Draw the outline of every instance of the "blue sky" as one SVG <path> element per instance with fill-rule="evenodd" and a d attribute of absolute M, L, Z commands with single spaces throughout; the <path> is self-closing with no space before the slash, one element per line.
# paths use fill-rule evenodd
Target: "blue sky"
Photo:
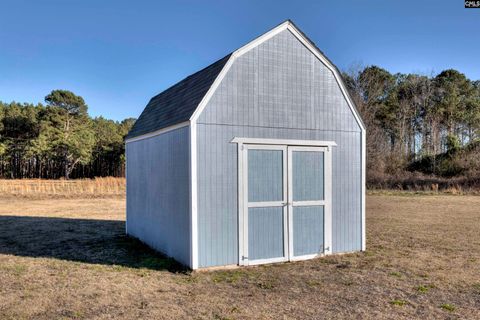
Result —
<path fill-rule="evenodd" d="M 44 0 L 40 1 L 0 0 L 0 101 L 41 102 L 52 89 L 68 89 L 83 97 L 89 106 L 89 114 L 118 120 L 139 115 L 150 98 L 181 79 L 227 54 L 287 19 L 292 19 L 338 67 L 344 70 L 356 65 L 378 65 L 392 72 L 412 72 L 430 74 L 449 68 L 458 69 L 472 79 L 480 79 L 480 9 L 465 9 L 463 0 L 402 0 L 284 1 L 280 0 L 204 1 Z"/>

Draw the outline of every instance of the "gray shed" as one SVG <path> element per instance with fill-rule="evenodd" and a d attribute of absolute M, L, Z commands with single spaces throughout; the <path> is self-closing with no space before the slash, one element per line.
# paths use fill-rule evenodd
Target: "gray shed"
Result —
<path fill-rule="evenodd" d="M 194 269 L 230 265 L 249 265 L 307 259 L 324 255 L 365 250 L 365 128 L 338 70 L 310 40 L 290 21 L 286 21 L 232 53 L 181 81 L 152 98 L 128 135 L 126 142 L 127 172 L 127 217 L 126 232 L 161 252 Z"/>

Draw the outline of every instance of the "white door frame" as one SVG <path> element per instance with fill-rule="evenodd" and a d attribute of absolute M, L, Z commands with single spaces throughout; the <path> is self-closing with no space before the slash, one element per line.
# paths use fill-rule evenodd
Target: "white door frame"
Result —
<path fill-rule="evenodd" d="M 246 144 L 239 147 L 239 154 L 241 158 L 239 164 L 241 163 L 241 171 L 239 171 L 239 207 L 243 208 L 239 212 L 239 265 L 252 265 L 279 262 L 287 261 L 289 257 L 288 247 L 287 204 L 287 165 L 287 146 L 277 145 L 266 145 Z M 258 208 L 259 207 L 283 207 L 284 245 L 284 256 L 268 259 L 249 260 L 248 243 L 248 208 Z M 283 196 L 281 201 L 249 202 L 248 199 L 248 150 L 277 150 L 282 151 L 283 162 L 282 166 L 283 170 L 282 174 L 283 178 Z"/>
<path fill-rule="evenodd" d="M 331 205 L 332 155 L 331 157 L 332 146 L 336 146 L 336 143 L 331 141 L 307 141 L 301 143 L 297 140 L 259 139 L 251 139 L 253 144 L 248 143 L 250 139 L 246 138 L 236 138 L 231 142 L 236 142 L 238 150 L 238 246 L 238 257 L 239 265 L 249 265 L 309 259 L 321 255 L 327 255 L 332 253 L 332 214 Z M 320 254 L 307 255 L 294 257 L 293 253 L 292 220 L 292 215 L 288 213 L 293 211 L 292 192 L 288 192 L 292 189 L 292 179 L 287 178 L 292 176 L 291 153 L 294 151 L 317 151 L 324 152 L 324 184 L 325 200 L 319 201 L 303 201 L 294 205 L 318 205 L 322 204 L 325 206 L 324 215 L 324 252 Z M 285 256 L 280 258 L 264 259 L 249 261 L 248 256 L 248 207 L 267 207 L 269 206 L 284 206 L 284 250 Z M 284 201 L 248 203 L 248 149 L 275 150 L 283 150 L 283 185 Z M 305 146 L 305 142 L 310 142 L 311 146 Z M 289 145 L 289 143 L 296 142 L 296 145 Z M 263 142 L 268 142 L 265 144 L 259 144 Z M 323 143 L 323 147 L 318 146 Z"/>
<path fill-rule="evenodd" d="M 332 240 L 332 227 L 331 192 L 331 147 L 320 147 L 288 146 L 288 153 L 288 202 L 289 248 L 289 260 L 294 261 L 310 259 L 319 256 L 331 254 Z M 293 178 L 293 152 L 303 152 L 301 151 L 320 152 L 324 152 L 324 200 L 299 201 L 295 202 L 293 199 Z M 295 256 L 293 242 L 293 208 L 300 206 L 315 206 L 324 206 L 324 249 L 322 253 L 305 255 L 299 256 Z"/>

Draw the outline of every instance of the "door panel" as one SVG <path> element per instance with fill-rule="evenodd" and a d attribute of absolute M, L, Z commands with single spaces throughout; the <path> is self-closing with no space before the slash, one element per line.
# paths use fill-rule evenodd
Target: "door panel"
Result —
<path fill-rule="evenodd" d="M 248 231 L 249 237 L 248 242 L 249 254 L 248 256 L 249 260 L 269 259 L 283 257 L 285 256 L 284 247 L 284 228 L 283 207 L 266 207 L 262 208 L 248 208 L 248 224 L 249 222 Z"/>
<path fill-rule="evenodd" d="M 288 260 L 287 217 L 287 148 L 283 146 L 273 146 L 249 145 L 244 149 L 245 155 L 244 161 L 246 165 L 245 172 L 246 183 L 244 192 L 246 196 L 245 211 L 243 218 L 244 227 L 243 240 L 243 259 L 242 264 L 256 264 L 268 262 L 283 261 Z"/>
<path fill-rule="evenodd" d="M 324 206 L 300 206 L 293 208 L 293 233 L 294 237 L 293 246 L 293 251 L 296 256 L 302 256 L 322 253 L 324 250 Z"/>
<path fill-rule="evenodd" d="M 325 214 L 326 196 L 325 179 L 326 175 L 325 156 L 326 148 L 320 147 L 288 147 L 289 184 L 288 195 L 289 201 L 288 205 L 289 209 L 289 260 L 296 260 L 303 259 L 325 253 Z"/>
<path fill-rule="evenodd" d="M 303 151 L 305 152 L 294 151 L 292 154 L 292 173 L 293 185 L 292 183 L 293 191 L 293 201 L 301 201 L 324 200 L 324 152 L 312 151 Z"/>
<path fill-rule="evenodd" d="M 255 202 L 278 201 L 283 201 L 283 150 L 265 150 L 253 149 L 248 151 L 248 202 Z"/>

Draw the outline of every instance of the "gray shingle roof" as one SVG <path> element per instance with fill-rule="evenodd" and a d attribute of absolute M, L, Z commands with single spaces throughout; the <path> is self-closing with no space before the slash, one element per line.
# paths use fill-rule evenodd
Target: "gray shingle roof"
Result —
<path fill-rule="evenodd" d="M 148 133 L 189 120 L 191 116 L 221 71 L 232 54 L 228 55 L 205 68 L 191 75 L 152 98 L 128 134 L 127 139 L 139 136 Z"/>

